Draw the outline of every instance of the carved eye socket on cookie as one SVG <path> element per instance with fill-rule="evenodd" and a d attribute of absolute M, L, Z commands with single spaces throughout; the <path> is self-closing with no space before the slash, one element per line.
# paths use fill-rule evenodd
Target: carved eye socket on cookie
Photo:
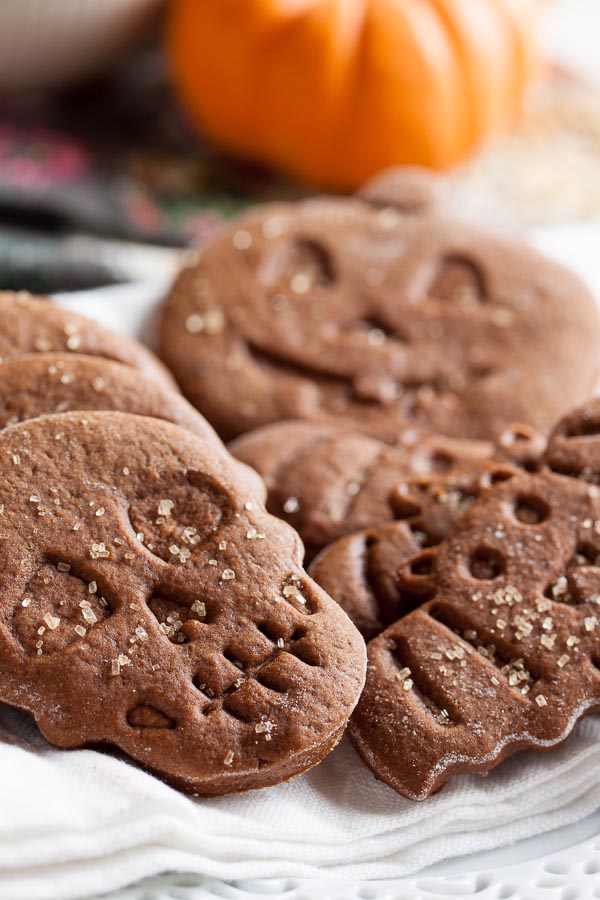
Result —
<path fill-rule="evenodd" d="M 409 568 L 411 575 L 421 577 L 428 576 L 432 573 L 435 560 L 435 552 L 426 550 L 412 558 L 409 564 Z"/>
<path fill-rule="evenodd" d="M 517 498 L 514 507 L 514 514 L 516 519 L 524 525 L 537 525 L 542 523 L 550 517 L 550 508 L 547 502 L 536 496 L 528 495 L 522 495 Z"/>
<path fill-rule="evenodd" d="M 471 576 L 478 580 L 493 580 L 504 574 L 506 567 L 505 557 L 496 549 L 483 546 L 479 546 L 471 555 L 468 562 L 468 569 Z"/>
<path fill-rule="evenodd" d="M 546 447 L 546 441 L 542 434 L 527 426 L 520 424 L 515 424 L 508 427 L 501 435 L 498 442 L 500 446 L 514 462 L 529 471 L 536 471 L 539 467 L 539 461 Z"/>
<path fill-rule="evenodd" d="M 89 639 L 91 631 L 111 615 L 111 610 L 96 581 L 88 581 L 74 574 L 69 563 L 60 561 L 55 564 L 46 562 L 38 570 L 28 584 L 13 613 L 13 628 L 15 636 L 27 654 L 42 657 L 63 651 L 85 638 Z"/>
<path fill-rule="evenodd" d="M 574 557 L 572 561 L 573 565 L 580 566 L 587 566 L 598 567 L 600 564 L 600 550 L 595 547 L 590 543 L 585 542 L 578 543 Z"/>
<path fill-rule="evenodd" d="M 291 296 L 308 294 L 315 287 L 323 288 L 332 284 L 335 279 L 333 264 L 328 252 L 320 245 L 310 239 L 299 239 L 291 240 L 285 239 L 278 242 L 264 259 L 259 270 L 258 279 L 267 287 L 290 292 Z"/>
<path fill-rule="evenodd" d="M 231 515 L 232 504 L 226 492 L 201 472 L 188 471 L 185 477 L 178 473 L 170 479 L 168 473 L 162 477 L 160 485 L 152 488 L 146 495 L 138 496 L 130 502 L 129 519 L 139 541 L 153 554 L 166 562 L 174 564 L 185 564 L 191 557 L 195 549 Z"/>
<path fill-rule="evenodd" d="M 399 567 L 396 574 L 396 582 L 401 591 L 418 597 L 422 599 L 431 596 L 435 593 L 435 581 L 433 577 L 436 555 L 436 550 L 428 548 L 412 556 Z"/>
<path fill-rule="evenodd" d="M 487 299 L 487 292 L 483 275 L 476 264 L 465 258 L 458 256 L 448 256 L 440 263 L 427 290 L 427 296 L 432 299 L 454 303 L 462 309 L 468 310 L 477 307 Z"/>
<path fill-rule="evenodd" d="M 430 461 L 430 465 L 433 472 L 442 473 L 450 471 L 456 463 L 456 460 L 449 452 L 437 450 L 432 455 Z"/>
<path fill-rule="evenodd" d="M 514 477 L 517 473 L 516 469 L 508 465 L 502 466 L 495 466 L 484 472 L 479 480 L 479 486 L 482 490 L 507 481 Z"/>

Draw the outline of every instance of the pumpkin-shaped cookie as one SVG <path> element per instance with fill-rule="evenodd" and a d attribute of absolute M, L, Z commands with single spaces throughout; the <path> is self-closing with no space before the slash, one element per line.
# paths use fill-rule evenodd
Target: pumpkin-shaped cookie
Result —
<path fill-rule="evenodd" d="M 256 208 L 238 219 L 202 252 L 200 260 L 180 274 L 165 304 L 161 328 L 160 352 L 188 398 L 226 440 L 281 419 L 327 419 L 394 443 L 407 424 L 425 426 L 446 435 L 486 439 L 497 436 L 511 421 L 523 421 L 546 432 L 560 416 L 591 393 L 599 366 L 600 320 L 592 298 L 577 276 L 523 244 L 485 232 L 477 225 L 460 222 L 437 212 L 409 216 L 394 208 L 379 205 L 379 201 L 318 199 Z"/>

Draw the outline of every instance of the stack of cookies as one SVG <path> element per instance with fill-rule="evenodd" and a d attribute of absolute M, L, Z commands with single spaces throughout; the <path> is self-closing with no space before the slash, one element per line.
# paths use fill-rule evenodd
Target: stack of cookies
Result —
<path fill-rule="evenodd" d="M 193 794 L 213 795 L 276 784 L 317 764 L 345 732 L 374 774 L 407 798 L 424 799 L 458 773 L 487 771 L 519 748 L 549 748 L 567 737 L 580 715 L 600 707 L 600 402 L 588 400 L 600 368 L 600 321 L 593 299 L 575 276 L 527 247 L 457 219 L 436 179 L 419 172 L 396 172 L 379 177 L 354 198 L 321 198 L 254 209 L 236 221 L 180 273 L 164 305 L 160 337 L 162 364 L 142 347 L 43 300 L 0 294 L 0 463 L 3 475 L 1 506 L 0 700 L 31 713 L 47 739 L 58 747 L 101 746 L 121 751 L 167 781 Z"/>

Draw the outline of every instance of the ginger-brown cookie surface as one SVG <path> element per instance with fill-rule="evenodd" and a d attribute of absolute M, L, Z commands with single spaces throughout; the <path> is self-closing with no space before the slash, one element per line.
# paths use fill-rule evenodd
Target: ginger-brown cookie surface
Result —
<path fill-rule="evenodd" d="M 450 205 L 452 201 L 449 181 L 443 176 L 429 169 L 408 166 L 406 167 L 394 167 L 386 169 L 366 182 L 357 193 L 360 198 L 380 207 L 395 209 L 406 215 L 421 215 L 434 212 L 451 214 Z"/>
<path fill-rule="evenodd" d="M 423 546 L 407 522 L 397 521 L 356 532 L 339 539 L 323 549 L 311 563 L 308 570 L 312 578 L 343 608 L 365 639 L 369 641 L 393 622 L 420 603 L 414 594 L 400 593 L 394 573 L 401 562 L 417 554 Z"/>
<path fill-rule="evenodd" d="M 389 627 L 369 644 L 368 681 L 350 726 L 353 743 L 376 775 L 406 797 L 423 800 L 456 774 L 488 771 L 507 756 L 521 749 L 547 749 L 566 739 L 579 717 L 600 707 L 600 489 L 596 486 L 599 437 L 588 437 L 586 480 L 553 471 L 552 441 L 546 459 L 550 465 L 535 475 L 517 471 L 482 494 L 461 517 L 444 543 L 409 560 L 397 575 L 401 583 L 409 571 L 411 580 L 419 579 L 425 604 Z"/>
<path fill-rule="evenodd" d="M 31 713 L 45 737 L 57 747 L 103 746 L 117 748 L 169 782 L 189 792 L 210 796 L 278 783 L 316 764 L 337 742 L 363 685 L 365 660 L 363 640 L 342 611 L 301 569 L 301 544 L 292 529 L 264 512 L 262 483 L 219 447 L 167 422 L 119 413 L 85 412 L 41 417 L 4 430 L 0 435 L 1 498 L 0 635 L 0 700 Z"/>
<path fill-rule="evenodd" d="M 454 437 L 495 438 L 510 421 L 524 421 L 544 431 L 591 391 L 598 371 L 599 316 L 589 292 L 575 275 L 522 244 L 483 232 L 479 226 L 444 218 L 438 214 L 411 215 L 356 199 L 312 199 L 296 204 L 271 205 L 244 215 L 204 250 L 197 264 L 181 272 L 165 304 L 161 327 L 161 353 L 186 395 L 226 440 L 281 419 L 331 419 L 393 443 L 407 421 Z"/>
<path fill-rule="evenodd" d="M 600 484 L 600 398 L 594 397 L 565 416 L 551 433 L 545 458 L 548 465 L 555 471 Z"/>
<path fill-rule="evenodd" d="M 128 365 L 153 377 L 172 389 L 176 387 L 171 375 L 156 356 L 137 341 L 111 331 L 92 320 L 68 311 L 47 300 L 34 297 L 24 292 L 16 293 L 0 290 L 0 359 L 28 354 L 56 352 L 81 354 L 106 358 Z"/>
<path fill-rule="evenodd" d="M 101 410 L 126 412 L 170 421 L 208 440 L 221 443 L 216 434 L 207 422 L 179 393 L 164 386 L 162 382 L 129 366 L 99 357 L 58 353 L 38 354 L 10 357 L 0 362 L 0 428 L 42 415 L 81 410 Z"/>
<path fill-rule="evenodd" d="M 414 501 L 404 495 L 407 480 L 440 478 L 454 489 L 453 499 L 459 502 L 457 491 L 472 484 L 475 472 L 479 473 L 489 460 L 496 457 L 535 461 L 540 451 L 539 438 L 531 429 L 508 430 L 502 437 L 506 444 L 499 448 L 490 442 L 455 439 L 411 429 L 405 431 L 400 442 L 392 446 L 360 433 L 325 424 L 300 422 L 285 422 L 263 428 L 232 442 L 230 449 L 236 457 L 254 468 L 264 478 L 268 492 L 267 506 L 272 513 L 288 521 L 299 533 L 310 557 L 333 541 L 358 530 L 369 529 L 391 521 L 415 516 Z M 449 504 L 437 504 L 428 514 L 429 542 L 442 539 L 446 532 L 448 515 L 454 520 L 456 513 Z"/>
<path fill-rule="evenodd" d="M 429 472 L 419 477 L 401 477 L 404 465 L 398 465 L 398 479 L 391 492 L 389 510 L 396 520 L 375 525 L 340 538 L 322 549 L 309 567 L 309 573 L 343 608 L 366 639 L 370 639 L 425 600 L 418 571 L 429 563 L 426 551 L 417 558 L 417 577 L 413 578 L 410 566 L 402 568 L 403 576 L 401 582 L 395 575 L 404 562 L 424 548 L 434 547 L 447 537 L 456 521 L 480 493 L 496 482 L 512 477 L 513 465 L 534 468 L 540 464 L 545 442 L 541 435 L 521 425 L 505 430 L 495 448 L 479 443 L 436 438 L 438 457 L 433 457 Z M 445 459 L 446 468 L 440 463 Z"/>

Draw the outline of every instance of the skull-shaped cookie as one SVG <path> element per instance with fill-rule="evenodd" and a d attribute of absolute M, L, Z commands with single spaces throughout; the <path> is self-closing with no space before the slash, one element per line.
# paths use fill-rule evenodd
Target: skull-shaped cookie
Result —
<path fill-rule="evenodd" d="M 485 438 L 496 437 L 511 421 L 523 421 L 545 430 L 591 390 L 598 370 L 599 317 L 589 292 L 575 276 L 523 244 L 484 233 L 479 226 L 446 218 L 436 211 L 415 216 L 359 199 L 320 199 L 257 208 L 239 219 L 202 252 L 199 262 L 181 272 L 166 302 L 161 329 L 161 353 L 188 398 L 226 439 L 281 419 L 332 419 L 393 443 L 405 422 L 426 426 L 447 435 Z M 382 198 L 375 185 L 371 190 L 379 204 Z"/>
<path fill-rule="evenodd" d="M 460 519 L 440 547 L 421 552 L 399 567 L 398 589 L 419 582 L 426 604 L 399 620 L 370 642 L 367 684 L 350 726 L 351 736 L 361 755 L 378 777 L 412 800 L 425 798 L 456 774 L 487 771 L 516 750 L 549 748 L 567 738 L 578 718 L 600 707 L 600 490 L 598 402 L 568 417 L 554 433 L 540 473 L 504 470 L 502 479 L 481 494 Z"/>
<path fill-rule="evenodd" d="M 0 532 L 0 700 L 32 713 L 48 741 L 62 748 L 96 745 L 117 748 L 168 781 L 189 792 L 210 795 L 264 786 L 284 780 L 316 764 L 337 743 L 362 686 L 365 662 L 363 641 L 343 612 L 301 569 L 301 544 L 291 528 L 267 515 L 263 506 L 264 488 L 256 476 L 233 461 L 224 450 L 166 422 L 119 413 L 95 412 L 46 416 L 9 428 L 0 434 L 1 501 Z"/>

